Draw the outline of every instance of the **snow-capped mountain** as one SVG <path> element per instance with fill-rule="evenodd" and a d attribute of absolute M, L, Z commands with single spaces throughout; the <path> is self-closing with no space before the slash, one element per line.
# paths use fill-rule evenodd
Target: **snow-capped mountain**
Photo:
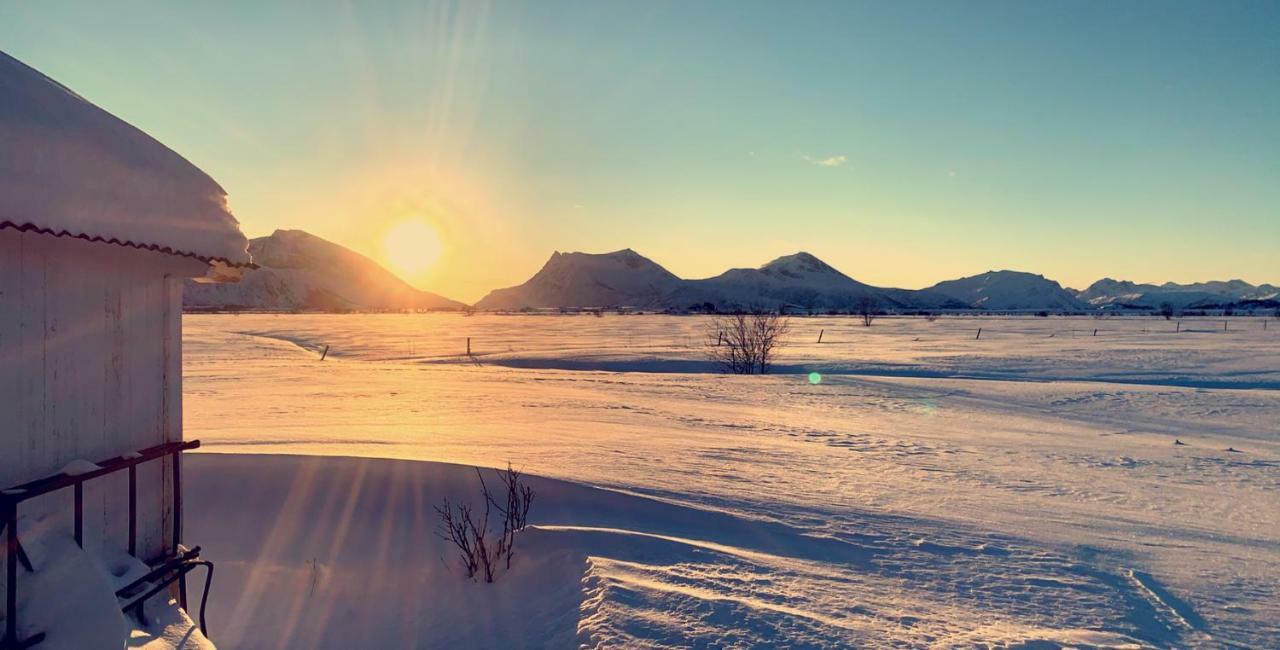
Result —
<path fill-rule="evenodd" d="M 670 298 L 681 286 L 682 280 L 661 266 L 630 249 L 601 254 L 555 252 L 537 273 L 522 285 L 492 291 L 475 305 L 481 309 L 505 309 L 579 307 L 615 307 L 626 306 L 646 308 L 666 307 Z"/>
<path fill-rule="evenodd" d="M 1180 284 L 1169 282 L 1160 285 L 1160 289 L 1167 291 L 1197 291 L 1212 294 L 1217 296 L 1233 298 L 1239 300 L 1263 300 L 1274 299 L 1280 296 L 1280 287 L 1266 284 L 1256 286 L 1238 279 L 1223 281 L 1212 281 L 1188 284 Z"/>
<path fill-rule="evenodd" d="M 1088 309 L 1088 305 L 1079 300 L 1059 284 L 1040 275 L 1016 271 L 1002 270 L 941 282 L 928 289 L 950 297 L 976 309 L 1022 311 L 1078 311 Z"/>
<path fill-rule="evenodd" d="M 1255 286 L 1241 280 L 1215 281 L 1187 284 L 1180 284 L 1169 282 L 1160 285 L 1139 283 L 1103 278 L 1078 294 L 1077 298 L 1099 308 L 1155 309 L 1166 303 L 1177 309 L 1217 306 L 1248 301 L 1274 301 L 1280 298 L 1280 288 L 1267 284 Z"/>
<path fill-rule="evenodd" d="M 346 248 L 300 230 L 276 230 L 271 236 L 251 239 L 248 251 L 259 268 L 247 271 L 237 284 L 202 284 L 189 281 L 184 288 L 184 307 L 196 309 L 221 309 L 234 308 L 280 310 L 307 309 L 463 309 L 465 304 L 414 288 L 367 257 Z"/>
<path fill-rule="evenodd" d="M 809 253 L 801 252 L 778 258 L 758 268 L 737 268 L 711 278 L 686 281 L 672 305 L 680 308 L 709 302 L 722 310 L 730 309 L 773 308 L 784 305 L 809 310 L 849 310 L 855 308 L 867 298 L 878 309 L 903 309 L 963 307 L 944 296 L 928 292 L 880 288 L 858 282 Z"/>

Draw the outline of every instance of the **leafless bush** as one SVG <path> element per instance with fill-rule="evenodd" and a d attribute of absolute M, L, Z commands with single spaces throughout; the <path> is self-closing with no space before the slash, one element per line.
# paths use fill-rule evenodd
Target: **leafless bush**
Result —
<path fill-rule="evenodd" d="M 441 520 L 437 535 L 453 544 L 457 550 L 467 577 L 474 577 L 482 563 L 480 549 L 485 547 L 484 538 L 486 534 L 488 513 L 486 508 L 485 519 L 478 527 L 474 520 L 470 504 L 453 504 L 446 498 L 435 509 Z"/>
<path fill-rule="evenodd" d="M 511 560 L 515 552 L 515 535 L 526 527 L 528 514 L 536 492 L 521 481 L 522 472 L 515 470 L 509 462 L 506 470 L 496 472 L 502 485 L 501 503 L 489 488 L 478 468 L 477 474 L 481 482 L 483 495 L 487 503 L 495 508 L 503 516 L 503 526 L 499 546 L 505 559 L 506 568 L 510 569 Z"/>
<path fill-rule="evenodd" d="M 924 315 L 927 322 L 934 322 L 938 320 L 938 315 L 934 313 L 928 313 Z"/>
<path fill-rule="evenodd" d="M 440 520 L 437 535 L 452 544 L 457 551 L 467 577 L 472 578 L 482 575 L 486 583 L 494 582 L 497 568 L 503 564 L 509 571 L 514 553 L 516 534 L 526 528 L 529 511 L 535 495 L 533 490 L 522 482 L 522 474 L 509 464 L 506 471 L 495 471 L 506 492 L 498 496 L 491 492 L 480 470 L 476 470 L 480 481 L 484 506 L 483 515 L 477 515 L 470 503 L 452 503 L 446 498 L 435 508 Z M 502 517 L 502 528 L 495 541 L 490 535 L 489 524 L 494 509 Z"/>
<path fill-rule="evenodd" d="M 722 316 L 711 319 L 707 331 L 707 351 L 709 357 L 727 371 L 736 374 L 766 374 L 771 367 L 775 351 L 780 346 L 789 330 L 789 318 L 775 313 L 754 313 Z"/>
<path fill-rule="evenodd" d="M 856 301 L 855 306 L 855 313 L 861 316 L 864 327 L 870 327 L 875 318 L 878 314 L 878 304 L 875 298 L 868 296 L 864 296 Z"/>

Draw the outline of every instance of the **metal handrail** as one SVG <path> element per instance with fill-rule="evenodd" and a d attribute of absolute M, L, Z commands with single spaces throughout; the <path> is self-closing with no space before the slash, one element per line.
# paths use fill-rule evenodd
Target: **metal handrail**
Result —
<path fill-rule="evenodd" d="M 150 571 L 115 592 L 117 599 L 131 598 L 120 608 L 125 612 L 136 610 L 139 620 L 145 622 L 144 604 L 147 600 L 173 583 L 182 579 L 195 568 L 203 566 L 207 571 L 200 604 L 198 617 L 201 633 L 207 635 L 205 611 L 214 569 L 212 562 L 201 560 L 199 556 L 201 550 L 198 546 L 189 550 L 185 550 L 157 566 Z M 143 584 L 150 587 L 144 594 L 136 596 L 136 592 Z M 185 611 L 187 607 L 184 592 L 182 606 Z"/>
<path fill-rule="evenodd" d="M 61 473 L 21 484 L 0 492 L 0 529 L 6 532 L 6 569 L 5 626 L 4 636 L 0 640 L 0 650 L 18 650 L 31 647 L 44 639 L 43 632 L 21 641 L 17 632 L 17 565 L 20 561 L 30 571 L 31 567 L 18 536 L 18 506 L 25 501 L 72 487 L 74 494 L 74 536 L 77 544 L 83 547 L 83 486 L 85 482 L 124 470 L 129 471 L 129 554 L 136 557 L 137 513 L 136 484 L 137 476 L 136 467 L 143 463 L 170 456 L 174 458 L 172 465 L 173 481 L 172 554 L 178 557 L 182 526 L 182 502 L 180 456 L 183 451 L 198 448 L 201 443 L 197 440 L 165 443 L 96 463 L 98 468 L 76 475 Z M 185 577 L 190 568 L 179 572 L 176 578 L 179 583 L 181 604 L 186 604 Z"/>

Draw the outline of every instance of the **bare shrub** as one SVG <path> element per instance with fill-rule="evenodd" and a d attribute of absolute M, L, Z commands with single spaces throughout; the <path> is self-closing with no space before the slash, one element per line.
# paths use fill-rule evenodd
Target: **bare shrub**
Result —
<path fill-rule="evenodd" d="M 753 313 L 722 316 L 711 319 L 707 331 L 707 352 L 709 357 L 727 371 L 736 374 L 765 374 L 770 370 L 776 349 L 782 344 L 789 329 L 789 318 L 778 313 Z"/>
<path fill-rule="evenodd" d="M 435 509 L 440 519 L 437 535 L 452 544 L 458 553 L 467 578 L 482 576 L 487 584 L 495 581 L 497 567 L 502 566 L 509 570 L 514 553 L 516 534 L 526 528 L 529 511 L 535 495 L 534 491 L 522 481 L 522 474 L 509 464 L 505 471 L 495 470 L 504 489 L 504 494 L 496 495 L 490 490 L 480 470 L 476 470 L 481 486 L 484 508 L 482 516 L 478 515 L 470 503 L 452 503 L 446 498 Z M 490 536 L 489 523 L 494 509 L 502 517 L 502 526 L 496 540 Z"/>
<path fill-rule="evenodd" d="M 511 560 L 515 553 L 515 535 L 526 527 L 528 514 L 536 492 L 521 481 L 522 472 L 515 470 L 509 462 L 506 471 L 496 471 L 502 486 L 501 501 L 491 492 L 478 468 L 477 474 L 481 482 L 483 495 L 487 503 L 493 506 L 503 516 L 503 524 L 499 546 L 505 559 L 506 568 L 510 569 Z"/>
<path fill-rule="evenodd" d="M 874 297 L 868 296 L 863 296 L 855 302 L 855 313 L 861 317 L 864 327 L 870 327 L 875 318 L 878 314 L 878 302 Z"/>
<path fill-rule="evenodd" d="M 1169 321 L 1175 314 L 1174 306 L 1169 302 L 1162 302 L 1160 305 L 1160 309 L 1159 314 Z"/>
<path fill-rule="evenodd" d="M 476 526 L 470 504 L 453 504 L 446 498 L 435 509 L 440 519 L 440 525 L 436 535 L 455 545 L 467 577 L 474 577 L 481 564 L 480 550 L 484 545 L 483 538 L 487 530 L 487 511 L 485 520 L 480 526 Z"/>

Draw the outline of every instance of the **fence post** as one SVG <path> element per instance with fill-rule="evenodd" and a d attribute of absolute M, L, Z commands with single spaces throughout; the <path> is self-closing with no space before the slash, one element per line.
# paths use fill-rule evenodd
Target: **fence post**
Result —
<path fill-rule="evenodd" d="M 982 330 L 980 326 L 977 331 L 977 335 L 975 336 L 975 340 L 981 339 L 980 338 Z"/>
<path fill-rule="evenodd" d="M 471 337 L 466 337 L 466 356 L 472 356 L 471 347 Z"/>
<path fill-rule="evenodd" d="M 823 335 L 825 331 L 825 329 L 821 329 L 820 332 L 817 343 L 821 343 L 822 341 Z"/>

